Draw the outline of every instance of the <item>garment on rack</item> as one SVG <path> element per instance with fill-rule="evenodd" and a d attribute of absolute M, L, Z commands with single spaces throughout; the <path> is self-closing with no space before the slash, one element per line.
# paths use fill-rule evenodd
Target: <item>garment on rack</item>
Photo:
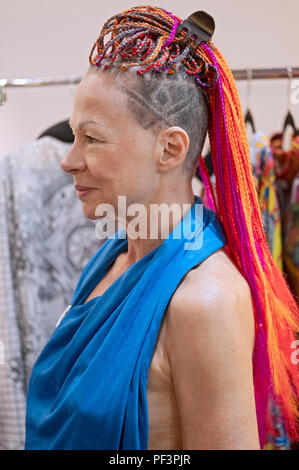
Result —
<path fill-rule="evenodd" d="M 80 201 L 76 198 L 72 177 L 60 168 L 59 163 L 71 146 L 51 137 L 45 137 L 9 152 L 0 159 L 0 338 L 4 345 L 4 363 L 0 363 L 0 449 L 24 449 L 26 396 L 28 382 L 33 364 L 55 328 L 59 312 L 65 309 L 73 292 L 83 267 L 91 256 L 103 242 L 96 237 L 94 223 L 83 216 Z"/>
<path fill-rule="evenodd" d="M 46 136 L 50 136 L 55 138 L 62 142 L 71 143 L 73 143 L 74 139 L 74 136 L 70 127 L 69 122 L 70 121 L 66 120 L 58 123 L 52 126 L 40 134 L 38 138 L 41 138 Z"/>
<path fill-rule="evenodd" d="M 283 132 L 276 132 L 270 137 L 270 141 L 271 151 L 273 155 L 274 161 L 274 167 L 276 178 L 276 182 L 281 192 L 280 205 L 282 217 L 284 213 L 285 202 L 288 197 L 289 184 L 287 175 L 289 170 L 290 162 L 287 152 L 283 148 Z"/>
<path fill-rule="evenodd" d="M 281 270 L 283 270 L 282 236 L 281 229 L 281 219 L 279 199 L 279 189 L 276 184 L 276 177 L 274 169 L 274 159 L 272 153 L 269 138 L 261 131 L 256 131 L 252 136 L 250 140 L 250 157 L 258 195 L 259 203 L 261 210 L 264 229 L 268 245 L 276 265 Z M 290 443 L 283 421 L 280 409 L 274 399 L 270 395 L 268 406 L 268 412 L 271 416 L 274 427 L 273 434 L 268 433 L 264 447 L 264 450 L 286 450 L 290 448 Z"/>
<path fill-rule="evenodd" d="M 276 132 L 270 138 L 270 144 L 272 153 L 274 158 L 275 166 L 276 184 L 280 191 L 280 195 L 279 199 L 281 212 L 282 224 L 282 239 L 284 239 L 285 213 L 288 207 L 291 191 L 293 181 L 299 169 L 299 132 L 293 133 L 290 143 L 290 147 L 287 151 L 283 149 L 283 141 L 284 137 L 282 132 Z"/>
<path fill-rule="evenodd" d="M 268 244 L 270 250 L 276 265 L 281 270 L 283 269 L 282 256 L 282 244 L 281 223 L 280 208 L 276 183 L 274 167 L 274 159 L 271 150 L 269 139 L 262 131 L 255 132 L 250 140 L 250 156 L 253 173 L 255 177 L 259 203 L 262 213 L 263 224 Z"/>
<path fill-rule="evenodd" d="M 128 241 L 124 229 L 117 232 L 115 237 L 108 240 L 91 259 L 83 271 L 71 302 L 71 307 L 59 324 L 34 366 L 28 392 L 26 428 L 26 449 L 126 449 L 135 450 L 148 449 L 147 376 L 162 319 L 172 295 L 186 273 L 224 245 L 226 241 L 224 233 L 215 213 L 202 206 L 200 198 L 194 195 L 195 202 L 163 243 L 132 265 L 100 296 L 83 303 L 106 273 L 119 254 L 127 250 Z M 198 209 L 203 208 L 203 215 Z"/>
<path fill-rule="evenodd" d="M 299 303 L 299 171 L 293 182 L 289 204 L 286 213 L 286 224 L 284 246 L 284 257 L 285 267 L 288 276 L 288 280 Z"/>
<path fill-rule="evenodd" d="M 273 434 L 268 434 L 266 442 L 264 446 L 263 450 L 291 450 L 291 443 L 287 434 L 285 428 L 280 407 L 277 405 L 272 397 L 269 401 L 268 405 L 269 409 L 269 413 L 272 417 L 274 427 Z"/>
<path fill-rule="evenodd" d="M 293 182 L 299 171 L 299 131 L 296 131 L 292 136 L 290 145 L 289 156 L 292 163 L 291 168 L 291 176 L 290 174 L 291 187 L 293 184 Z"/>

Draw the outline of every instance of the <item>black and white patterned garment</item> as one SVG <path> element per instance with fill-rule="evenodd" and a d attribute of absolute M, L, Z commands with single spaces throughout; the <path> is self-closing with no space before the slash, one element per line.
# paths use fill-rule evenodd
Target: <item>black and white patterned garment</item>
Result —
<path fill-rule="evenodd" d="M 103 242 L 96 237 L 95 223 L 83 215 L 80 201 L 76 197 L 72 176 L 62 171 L 59 164 L 71 145 L 60 141 L 52 137 L 47 136 L 9 152 L 0 159 L 0 449 L 24 449 L 25 427 L 26 392 L 32 367 L 40 352 L 55 328 L 56 322 L 69 303 L 83 267 Z"/>

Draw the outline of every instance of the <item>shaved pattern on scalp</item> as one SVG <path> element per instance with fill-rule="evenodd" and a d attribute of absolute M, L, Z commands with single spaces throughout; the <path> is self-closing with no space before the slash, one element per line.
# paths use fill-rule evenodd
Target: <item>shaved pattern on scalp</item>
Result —
<path fill-rule="evenodd" d="M 132 116 L 142 128 L 156 133 L 165 128 L 179 126 L 185 130 L 189 138 L 189 148 L 184 163 L 183 169 L 187 177 L 191 177 L 199 157 L 202 151 L 208 128 L 208 114 L 209 110 L 207 100 L 203 92 L 186 73 L 182 68 L 172 75 L 148 73 L 142 76 L 137 75 L 134 66 L 125 74 L 120 71 L 115 62 L 109 69 L 92 69 L 104 73 L 112 72 L 115 78 L 115 83 L 118 88 L 125 93 L 129 110 Z"/>

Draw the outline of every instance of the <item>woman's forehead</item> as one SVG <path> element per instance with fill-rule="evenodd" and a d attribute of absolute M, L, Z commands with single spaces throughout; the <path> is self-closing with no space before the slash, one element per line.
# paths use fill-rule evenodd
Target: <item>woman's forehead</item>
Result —
<path fill-rule="evenodd" d="M 81 114 L 92 114 L 108 121 L 115 118 L 117 116 L 118 119 L 126 118 L 129 112 L 127 107 L 125 94 L 116 86 L 113 78 L 100 72 L 101 73 L 90 73 L 84 76 L 75 93 L 73 107 L 74 112 L 77 112 Z"/>

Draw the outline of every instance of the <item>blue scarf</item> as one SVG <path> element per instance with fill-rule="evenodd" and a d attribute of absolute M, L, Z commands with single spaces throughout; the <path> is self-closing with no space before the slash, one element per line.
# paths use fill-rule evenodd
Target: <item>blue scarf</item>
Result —
<path fill-rule="evenodd" d="M 125 230 L 121 229 L 104 243 L 88 262 L 82 272 L 71 302 L 71 306 L 40 355 L 32 371 L 27 395 L 26 440 L 25 449 L 147 450 L 148 439 L 147 376 L 164 313 L 171 298 L 178 285 L 187 272 L 226 244 L 225 235 L 215 212 L 204 207 L 200 198 L 195 195 L 195 202 L 163 243 L 133 264 L 101 295 L 83 303 L 111 266 L 118 255 L 127 250 L 128 244 Z"/>

